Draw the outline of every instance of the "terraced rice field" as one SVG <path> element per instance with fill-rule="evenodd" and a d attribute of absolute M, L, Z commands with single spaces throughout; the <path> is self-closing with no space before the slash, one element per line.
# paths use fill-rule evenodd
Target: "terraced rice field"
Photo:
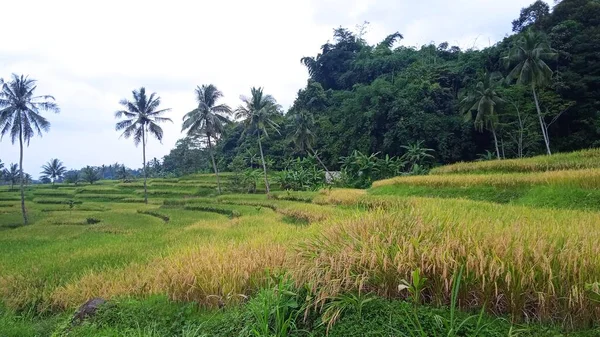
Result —
<path fill-rule="evenodd" d="M 33 186 L 27 189 L 27 206 L 33 224 L 20 227 L 18 191 L 0 190 L 0 300 L 9 312 L 60 318 L 47 331 L 66 331 L 60 326 L 78 305 L 95 296 L 119 302 L 125 299 L 145 300 L 160 295 L 177 302 L 194 303 L 207 312 L 243 306 L 273 284 L 278 275 L 286 275 L 297 288 L 309 293 L 303 311 L 324 322 L 289 335 L 320 335 L 326 325 L 332 335 L 352 335 L 342 328 L 357 314 L 343 309 L 332 319 L 328 308 L 348 294 L 363 294 L 396 301 L 418 296 L 418 302 L 434 307 L 450 305 L 453 297 L 462 311 L 483 309 L 489 317 L 502 317 L 505 323 L 497 335 L 509 336 L 511 324 L 535 323 L 561 331 L 583 331 L 580 336 L 595 336 L 594 323 L 600 321 L 600 306 L 596 300 L 600 278 L 600 202 L 598 169 L 584 163 L 582 168 L 565 165 L 565 170 L 480 173 L 480 164 L 473 164 L 472 170 L 439 169 L 431 176 L 401 177 L 375 183 L 370 190 L 330 189 L 317 192 L 274 192 L 269 198 L 260 194 L 216 194 L 212 175 L 196 175 L 179 179 L 152 180 L 149 185 L 149 204 L 144 205 L 139 182 L 126 183 L 103 181 L 94 185 Z M 71 334 L 121 335 L 100 323 L 73 330 Z M 400 286 L 418 270 L 426 280 L 417 296 Z M 369 319 L 382 335 L 401 335 L 402 323 L 376 324 L 377 317 Z M 548 330 L 526 329 L 521 335 L 544 335 Z M 451 294 L 459 272 L 461 280 L 457 294 Z M 14 318 L 4 318 L 4 325 L 18 326 Z M 123 335 L 151 334 L 138 329 Z"/>

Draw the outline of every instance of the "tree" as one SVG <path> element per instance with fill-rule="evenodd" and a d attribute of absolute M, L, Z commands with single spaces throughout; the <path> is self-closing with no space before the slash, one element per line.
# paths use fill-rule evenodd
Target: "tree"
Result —
<path fill-rule="evenodd" d="M 19 181 L 20 177 L 20 172 L 18 164 L 10 164 L 8 169 L 4 169 L 3 171 L 3 175 L 4 181 L 5 181 L 11 184 L 11 190 L 13 189 L 14 185 L 15 184 Z"/>
<path fill-rule="evenodd" d="M 24 224 L 28 223 L 27 212 L 26 214 L 24 189 L 25 179 L 23 171 L 23 153 L 24 141 L 28 145 L 37 130 L 38 136 L 42 136 L 42 130 L 47 132 L 50 128 L 50 122 L 39 113 L 42 111 L 49 111 L 58 113 L 60 110 L 53 97 L 48 95 L 35 96 L 36 85 L 36 81 L 25 76 L 13 74 L 11 81 L 2 84 L 2 89 L 0 93 L 0 127 L 0 138 L 9 133 L 13 145 L 18 138 L 20 149 L 20 160 L 19 165 L 20 169 L 21 191 L 21 206 Z"/>
<path fill-rule="evenodd" d="M 119 166 L 117 171 L 116 172 L 116 178 L 121 180 L 124 182 L 125 182 L 129 179 L 130 175 L 130 174 L 125 165 L 123 164 Z"/>
<path fill-rule="evenodd" d="M 545 18 L 550 14 L 550 9 L 549 5 L 545 2 L 541 0 L 538 0 L 528 7 L 521 9 L 520 15 L 518 19 L 512 21 L 513 32 L 520 32 L 522 31 L 531 25 L 535 25 L 538 26 L 540 21 Z"/>
<path fill-rule="evenodd" d="M 161 102 L 160 96 L 153 92 L 148 98 L 145 88 L 142 87 L 138 90 L 132 90 L 133 101 L 129 101 L 124 99 L 118 103 L 126 109 L 115 112 L 115 117 L 120 118 L 125 117 L 126 119 L 117 123 L 115 127 L 117 131 L 123 130 L 122 137 L 129 138 L 133 136 L 134 143 L 137 147 L 141 141 L 143 152 L 144 195 L 144 200 L 147 204 L 147 181 L 146 158 L 146 147 L 148 135 L 152 135 L 161 142 L 163 135 L 163 129 L 156 123 L 168 122 L 173 122 L 170 118 L 160 117 L 172 109 L 158 109 Z"/>
<path fill-rule="evenodd" d="M 541 34 L 537 33 L 530 29 L 523 35 L 518 44 L 505 58 L 507 64 L 514 67 L 508 75 L 508 79 L 517 79 L 517 83 L 530 85 L 534 99 L 539 121 L 548 156 L 551 152 L 549 136 L 546 132 L 544 118 L 541 111 L 536 89 L 547 85 L 552 79 L 553 72 L 545 61 L 557 58 L 557 53 L 550 47 Z"/>
<path fill-rule="evenodd" d="M 51 179 L 53 186 L 57 179 L 62 178 L 67 170 L 61 161 L 55 158 L 50 160 L 47 164 L 42 167 L 43 171 L 41 172 L 42 176 Z"/>
<path fill-rule="evenodd" d="M 307 153 L 311 152 L 324 169 L 328 177 L 331 178 L 329 171 L 316 152 L 313 148 L 313 144 L 315 140 L 314 127 L 314 116 L 303 109 L 294 115 L 293 124 L 294 134 L 292 135 L 292 139 L 298 150 Z"/>
<path fill-rule="evenodd" d="M 257 88 L 253 87 L 251 90 L 251 97 L 247 97 L 241 96 L 240 99 L 244 102 L 235 110 L 235 117 L 243 119 L 245 124 L 245 132 L 255 133 L 257 136 L 265 180 L 266 193 L 270 194 L 270 189 L 268 180 L 267 171 L 261 140 L 262 136 L 268 137 L 268 129 L 274 129 L 277 133 L 279 126 L 272 118 L 279 113 L 280 107 L 271 95 L 265 95 L 262 88 Z"/>
<path fill-rule="evenodd" d="M 73 170 L 66 173 L 64 181 L 67 183 L 72 183 L 75 185 L 76 185 L 82 180 L 81 178 L 81 174 L 79 170 Z"/>
<path fill-rule="evenodd" d="M 100 180 L 99 171 L 99 170 L 95 168 L 90 166 L 87 166 L 81 170 L 82 172 L 82 180 L 88 182 L 89 184 L 93 184 L 99 180 Z"/>
<path fill-rule="evenodd" d="M 198 107 L 184 115 L 183 120 L 182 131 L 187 130 L 188 137 L 192 137 L 202 135 L 206 136 L 208 147 L 214 171 L 216 176 L 218 188 L 218 192 L 221 193 L 221 188 L 218 169 L 215 161 L 211 138 L 216 139 L 223 131 L 223 126 L 230 121 L 223 115 L 228 115 L 232 112 L 230 107 L 225 104 L 221 104 L 217 105 L 217 101 L 224 95 L 213 84 L 198 86 L 195 91 Z"/>
<path fill-rule="evenodd" d="M 466 120 L 473 120 L 475 128 L 481 132 L 485 127 L 489 128 L 493 135 L 497 157 L 499 159 L 501 158 L 496 131 L 496 127 L 498 123 L 498 117 L 497 113 L 498 109 L 503 102 L 496 90 L 498 83 L 495 74 L 486 73 L 483 81 L 478 82 L 473 90 L 471 90 L 465 98 L 461 102 L 462 109 Z"/>
<path fill-rule="evenodd" d="M 434 150 L 423 146 L 424 141 L 418 141 L 411 144 L 400 146 L 406 150 L 405 154 L 401 158 L 401 159 L 411 164 L 411 171 L 414 171 L 416 167 L 422 166 L 425 160 L 429 159 L 434 157 L 428 152 L 433 152 Z"/>

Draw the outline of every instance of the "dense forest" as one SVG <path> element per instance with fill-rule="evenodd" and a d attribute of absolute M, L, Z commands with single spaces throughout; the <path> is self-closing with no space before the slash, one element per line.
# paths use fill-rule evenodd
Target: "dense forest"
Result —
<path fill-rule="evenodd" d="M 286 159 L 304 155 L 301 151 L 292 152 L 293 120 L 298 113 L 307 113 L 314 116 L 315 148 L 327 166 L 337 170 L 340 166 L 340 159 L 356 150 L 366 154 L 377 153 L 381 155 L 400 156 L 407 150 L 401 146 L 422 141 L 427 148 L 434 149 L 435 164 L 474 160 L 488 152 L 495 154 L 492 127 L 496 130 L 500 157 L 510 158 L 547 153 L 530 83 L 509 77 L 512 68 L 507 59 L 515 48 L 519 48 L 527 33 L 533 29 L 550 48 L 544 61 L 553 72 L 548 82 L 538 85 L 539 104 L 552 151 L 559 152 L 600 146 L 600 52 L 600 0 L 564 0 L 550 8 L 543 0 L 523 9 L 513 24 L 514 33 L 495 45 L 482 50 L 464 50 L 446 43 L 424 45 L 420 49 L 402 46 L 394 47 L 402 38 L 401 33 L 393 33 L 376 45 L 369 45 L 358 35 L 344 28 L 335 29 L 332 41 L 323 45 L 318 55 L 301 59 L 311 74 L 306 87 L 299 91 L 293 106 L 276 118 L 280 133 L 272 132 L 263 141 L 264 151 L 274 168 L 281 169 Z M 256 138 L 244 132 L 244 123 L 231 122 L 225 129 L 217 143 L 217 161 L 222 170 L 228 170 L 237 156 L 249 161 L 257 152 Z M 187 137 L 180 140 L 163 162 L 164 171 L 180 174 L 212 169 L 199 143 Z M 492 116 L 482 116 L 483 126 L 469 121 L 464 115 L 475 113 L 461 108 L 461 103 L 478 85 L 486 83 L 486 75 L 493 78 L 489 80 L 500 100 Z"/>
<path fill-rule="evenodd" d="M 215 103 L 223 95 L 212 85 L 197 87 L 199 109 L 207 102 L 214 105 L 219 127 L 208 132 L 200 125 L 183 127 L 189 131 L 164 158 L 148 160 L 148 175 L 158 177 L 178 176 L 196 172 L 258 170 L 262 170 L 260 148 L 264 155 L 265 169 L 284 170 L 297 158 L 311 157 L 311 165 L 333 171 L 348 171 L 350 162 L 380 160 L 389 162 L 402 157 L 401 170 L 394 169 L 373 179 L 408 171 L 461 161 L 514 158 L 600 146 L 600 0 L 562 0 L 551 7 L 542 0 L 524 8 L 512 24 L 514 33 L 489 48 L 462 50 L 445 42 L 425 45 L 419 48 L 402 46 L 402 32 L 393 32 L 378 44 L 370 45 L 363 38 L 365 26 L 357 33 L 341 27 L 334 30 L 333 39 L 322 45 L 320 54 L 299 59 L 307 68 L 309 79 L 287 112 L 273 100 L 269 116 L 256 122 L 246 116 L 233 117 L 234 109 Z M 100 178 L 114 179 L 139 176 L 144 170 L 132 170 L 113 164 L 97 168 Z M 409 159 L 415 152 L 417 159 Z"/>

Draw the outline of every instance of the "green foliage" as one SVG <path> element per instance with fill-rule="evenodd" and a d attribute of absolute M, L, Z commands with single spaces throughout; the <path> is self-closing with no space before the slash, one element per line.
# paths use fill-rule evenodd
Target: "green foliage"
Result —
<path fill-rule="evenodd" d="M 402 174 L 403 170 L 407 163 L 411 163 L 410 169 L 413 169 L 416 165 L 420 164 L 423 159 L 428 158 L 424 155 L 431 156 L 427 153 L 415 152 L 413 155 L 410 149 L 405 157 L 407 159 L 401 158 L 391 157 L 387 155 L 383 158 L 379 158 L 378 153 L 367 155 L 359 151 L 354 151 L 350 156 L 341 158 L 342 168 L 342 184 L 352 187 L 359 188 L 366 188 L 370 187 L 373 181 L 388 178 Z M 422 151 L 421 147 L 416 150 Z"/>
<path fill-rule="evenodd" d="M 66 167 L 65 167 L 61 161 L 55 158 L 50 160 L 49 162 L 42 167 L 43 171 L 41 173 L 43 178 L 51 179 L 53 184 L 58 180 L 62 178 L 67 171 Z"/>
<path fill-rule="evenodd" d="M 286 162 L 284 170 L 278 173 L 277 180 L 280 185 L 281 189 L 299 191 L 314 191 L 319 189 L 326 184 L 325 177 L 325 172 L 317 167 L 316 159 L 312 156 L 311 157 L 297 158 Z"/>
<path fill-rule="evenodd" d="M 229 121 L 226 116 L 232 113 L 230 107 L 225 104 L 217 105 L 217 101 L 224 95 L 213 84 L 196 87 L 196 99 L 198 104 L 197 108 L 187 113 L 183 119 L 182 131 L 187 130 L 188 137 L 197 138 L 202 136 L 206 136 L 206 143 L 209 150 L 214 171 L 217 177 L 217 185 L 219 193 L 221 193 L 221 186 L 218 175 L 218 169 L 216 165 L 211 138 L 216 139 L 222 134 L 224 127 Z"/>
<path fill-rule="evenodd" d="M 5 182 L 9 183 L 11 187 L 9 188 L 13 189 L 14 185 L 18 183 L 20 179 L 20 171 L 18 165 L 19 164 L 10 164 L 8 169 L 4 169 L 3 172 L 2 177 Z"/>
<path fill-rule="evenodd" d="M 262 290 L 253 298 L 247 303 L 247 309 L 251 317 L 251 325 L 247 326 L 246 330 L 253 336 L 259 337 L 266 336 L 286 337 L 291 335 L 298 330 L 296 323 L 302 312 L 304 303 L 301 296 L 295 288 L 293 280 L 284 276 L 280 276 L 276 278 L 276 283 L 274 287 Z"/>
<path fill-rule="evenodd" d="M 323 324 L 327 326 L 327 330 L 328 332 L 341 316 L 349 312 L 354 311 L 360 320 L 363 320 L 362 312 L 365 305 L 374 300 L 375 300 L 375 297 L 365 294 L 351 294 L 341 294 L 329 300 L 324 306 L 321 318 Z"/>
<path fill-rule="evenodd" d="M 400 285 L 398 287 L 398 291 L 406 290 L 408 291 L 412 300 L 415 305 L 417 305 L 421 303 L 422 294 L 427 278 L 423 277 L 419 268 L 416 268 L 411 274 L 411 281 L 402 280 Z"/>
<path fill-rule="evenodd" d="M 81 175 L 81 180 L 86 182 L 90 184 L 90 185 L 100 180 L 100 178 L 98 170 L 93 167 L 89 166 L 87 166 L 81 170 L 82 174 Z"/>

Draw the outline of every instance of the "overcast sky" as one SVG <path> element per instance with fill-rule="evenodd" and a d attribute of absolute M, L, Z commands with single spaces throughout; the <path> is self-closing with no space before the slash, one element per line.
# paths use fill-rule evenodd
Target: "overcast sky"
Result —
<path fill-rule="evenodd" d="M 520 9 L 534 0 L 421 0 L 240 0 L 198 1 L 182 0 L 158 1 L 108 0 L 100 1 L 30 0 L 26 1 L 4 1 L 1 6 L 3 31 L 0 49 L 0 77 L 8 78 L 11 73 L 24 74 L 38 80 L 38 94 L 53 94 L 61 108 L 60 114 L 47 114 L 52 124 L 50 132 L 33 139 L 25 152 L 25 171 L 37 178 L 43 164 L 52 158 L 60 158 L 69 169 L 119 162 L 131 167 L 141 167 L 141 148 L 136 148 L 131 139 L 123 139 L 114 129 L 114 113 L 121 98 L 130 98 L 132 90 L 142 86 L 161 95 L 164 108 L 172 108 L 170 115 L 175 124 L 163 125 L 165 136 L 161 145 L 156 139 L 148 142 L 147 157 L 163 158 L 181 136 L 181 116 L 195 107 L 194 92 L 196 85 L 213 83 L 225 94 L 224 102 L 234 107 L 239 106 L 239 95 L 248 93 L 251 86 L 262 86 L 287 109 L 307 80 L 307 72 L 300 62 L 300 57 L 317 55 L 321 45 L 332 38 L 333 28 L 344 26 L 354 30 L 356 25 L 366 21 L 370 22 L 366 40 L 374 44 L 396 30 L 404 35 L 403 45 L 416 46 L 433 41 L 440 43 L 445 41 L 463 48 L 489 46 L 510 33 L 512 20 L 518 17 Z M 0 142 L 0 159 L 5 163 L 18 162 L 18 145 L 12 145 L 7 136 Z"/>

